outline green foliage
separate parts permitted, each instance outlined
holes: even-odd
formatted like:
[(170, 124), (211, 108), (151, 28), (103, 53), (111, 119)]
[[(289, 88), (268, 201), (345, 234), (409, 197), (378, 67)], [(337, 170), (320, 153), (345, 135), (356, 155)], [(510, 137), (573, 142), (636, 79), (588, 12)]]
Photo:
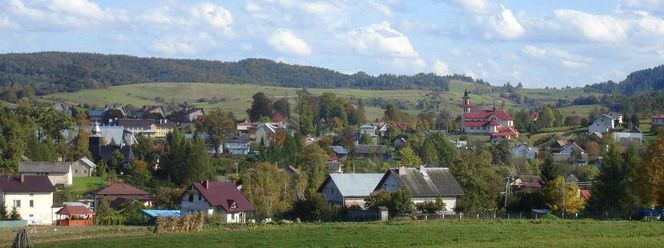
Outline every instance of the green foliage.
[(8, 213), (9, 215), (7, 208), (5, 204), (0, 204), (0, 221), (9, 219), (8, 218)]
[(464, 195), (457, 201), (457, 205), (455, 211), (459, 211), (469, 213), (478, 212), (487, 209), (493, 209), (497, 208), (498, 192), (502, 187), (502, 179), (499, 174), (495, 171), (491, 164), (491, 155), (486, 152), (475, 152), (471, 150), (464, 150), (456, 161), (450, 165), (450, 169), (453, 175), (454, 175), (464, 191)]
[[(226, 135), (230, 134), (231, 132), (235, 131), (236, 127), (235, 118), (232, 113), (228, 112), (224, 112), (217, 110), (208, 114), (203, 122), (197, 125), (199, 130), (204, 131), (209, 135), (209, 141), (215, 148), (219, 148), (223, 141)], [(217, 155), (222, 152), (218, 149), (215, 149), (215, 154)]]
[(583, 209), (585, 205), (585, 199), (580, 196), (578, 187), (574, 184), (570, 183), (566, 183), (564, 177), (560, 176), (548, 182), (542, 190), (542, 194), (547, 206), (553, 211), (577, 213)]
[(124, 224), (131, 225), (137, 225), (146, 224), (148, 220), (145, 216), (141, 214), (141, 210), (144, 209), (143, 203), (139, 201), (126, 201), (120, 205), (118, 211), (124, 219)]
[(251, 108), (247, 110), (247, 114), (252, 122), (257, 122), (264, 118), (271, 118), (272, 116), (271, 101), (263, 92), (259, 92), (255, 94), (254, 93)]
[(399, 150), (399, 154), (401, 159), (401, 164), (407, 166), (414, 166), (416, 167), (422, 165), (422, 161), (413, 150), (413, 149), (409, 147), (405, 147)]
[(420, 151), (421, 156), (424, 163), (431, 166), (447, 167), (451, 164), (456, 160), (458, 156), (458, 152), (456, 148), (452, 143), (448, 141), (448, 138), (444, 135), (440, 133), (435, 133), (424, 140), (422, 147)]
[(292, 194), (289, 185), (288, 175), (273, 164), (265, 163), (259, 163), (254, 167), (246, 171), (243, 176), (243, 191), (256, 208), (256, 213), (262, 218), (267, 218), (276, 216), (285, 212), (290, 208)]
[(340, 207), (331, 203), (326, 200), (324, 196), (318, 193), (308, 192), (306, 198), (301, 200), (295, 201), (293, 205), (292, 215), (303, 220), (315, 221), (316, 220), (337, 220), (339, 216), (340, 212)]
[(298, 105), (296, 106), (298, 114), (298, 125), (300, 134), (305, 135), (311, 135), (315, 134), (315, 129), (313, 124), (314, 122), (314, 116), (311, 104), (310, 103), (310, 98), (311, 98), (310, 94), (305, 91), (298, 91)]
[(391, 201), (389, 206), (391, 214), (409, 214), (413, 212), (414, 208), (411, 195), (407, 189), (402, 187), (395, 191), (390, 194), (390, 199)]
[(115, 211), (111, 208), (107, 198), (106, 197), (102, 197), (97, 200), (95, 211), (95, 216), (94, 220), (96, 225), (120, 225), (124, 224), (126, 220), (125, 217)]
[(544, 160), (543, 165), (542, 163), (541, 176), (542, 179), (545, 183), (554, 180), (558, 175), (559, 174), (553, 160), (553, 158), (551, 154), (546, 154)]
[[(588, 207), (591, 212), (598, 215), (608, 215), (614, 218), (628, 218), (632, 212), (637, 206), (636, 195), (634, 191), (634, 182), (636, 166), (633, 162), (626, 163), (620, 153), (620, 146), (614, 142), (610, 138), (606, 138), (608, 147), (608, 150), (604, 151), (600, 169), (600, 173), (593, 184), (592, 193)], [(639, 155), (633, 154), (629, 157), (634, 157)]]
[(181, 186), (187, 186), (196, 181), (206, 180), (212, 178), (215, 172), (210, 162), (205, 143), (202, 139), (195, 135), (193, 140), (186, 139), (183, 133), (177, 129), (168, 135), (166, 140), (167, 146), (162, 162), (159, 173), (162, 178)]
[(437, 212), (446, 210), (445, 205), (440, 196), (435, 199), (435, 201), (427, 201), (420, 203), (416, 204), (416, 209), (422, 213), (433, 214), (437, 213)]
[(8, 219), (11, 220), (21, 220), (21, 217), (19, 213), (17, 208), (15, 207), (14, 206), (9, 214)]
[(376, 209), (381, 206), (389, 207), (391, 204), (391, 197), (390, 193), (382, 190), (378, 190), (373, 192), (365, 199), (365, 207), (369, 208)]

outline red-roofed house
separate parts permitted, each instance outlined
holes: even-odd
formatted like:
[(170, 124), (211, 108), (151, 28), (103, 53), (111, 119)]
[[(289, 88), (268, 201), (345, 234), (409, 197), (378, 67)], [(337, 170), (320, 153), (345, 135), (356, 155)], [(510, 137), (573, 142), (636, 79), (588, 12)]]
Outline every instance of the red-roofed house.
[[(512, 138), (515, 131), (518, 137), (518, 132), (513, 127), (513, 119), (508, 113), (496, 109), (495, 104), (492, 110), (472, 110), (472, 105), (470, 101), (470, 97), (468, 95), (467, 89), (464, 93), (463, 101), (460, 107), (462, 107), (464, 112), (462, 120), (463, 133), (474, 134), (495, 134), (501, 137), (506, 137), (506, 135)], [(513, 133), (510, 130), (506, 129), (507, 127), (514, 131)]]
[(126, 201), (135, 201), (144, 202), (145, 207), (151, 207), (154, 197), (149, 193), (137, 188), (127, 184), (119, 182), (116, 182), (101, 189), (96, 193), (95, 198), (95, 205), (96, 207), (100, 198), (105, 197), (109, 202), (111, 207), (113, 208), (117, 207), (121, 204)]
[(246, 223), (247, 213), (255, 210), (255, 208), (241, 191), (237, 187), (232, 181), (218, 181), (216, 182), (202, 181), (200, 182), (195, 182), (183, 195), (181, 199), (181, 214), (187, 214), (197, 212), (205, 213), (208, 215), (219, 215), (228, 223)]
[(0, 175), (0, 204), (3, 204), (8, 211), (10, 211), (15, 208), (18, 212), (23, 220), (27, 220), (32, 224), (43, 224), (52, 225), (52, 213), (51, 208), (53, 204), (53, 193), (55, 189), (48, 176), (42, 175), (22, 175), (18, 176), (8, 175)]
[(663, 127), (664, 127), (664, 114), (658, 114), (660, 115), (656, 115), (652, 116), (651, 121), (651, 129), (653, 132), (657, 130), (658, 128)]

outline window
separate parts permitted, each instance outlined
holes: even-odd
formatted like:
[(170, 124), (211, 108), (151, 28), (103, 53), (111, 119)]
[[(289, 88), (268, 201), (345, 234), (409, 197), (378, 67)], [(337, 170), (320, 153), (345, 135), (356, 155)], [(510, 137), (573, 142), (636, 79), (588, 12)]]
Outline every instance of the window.
[(202, 194), (198, 194), (198, 201), (201, 201), (202, 199)]
[(14, 200), (13, 203), (13, 207), (16, 208), (20, 208), (21, 206), (21, 201), (19, 200)]
[(194, 198), (194, 195), (193, 194), (189, 194), (188, 202), (189, 200), (189, 202), (193, 202)]
[(79, 172), (79, 170), (77, 169), (75, 169), (75, 173), (78, 174)]
[(29, 200), (29, 207), (32, 208), (34, 207), (34, 200)]

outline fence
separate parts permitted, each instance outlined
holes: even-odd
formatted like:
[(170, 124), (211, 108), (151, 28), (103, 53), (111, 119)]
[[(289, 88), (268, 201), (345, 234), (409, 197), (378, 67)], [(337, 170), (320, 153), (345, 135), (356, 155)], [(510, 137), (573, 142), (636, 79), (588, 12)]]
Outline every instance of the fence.
[(9, 221), (0, 221), (0, 228), (19, 228), (28, 226), (28, 220), (13, 220)]

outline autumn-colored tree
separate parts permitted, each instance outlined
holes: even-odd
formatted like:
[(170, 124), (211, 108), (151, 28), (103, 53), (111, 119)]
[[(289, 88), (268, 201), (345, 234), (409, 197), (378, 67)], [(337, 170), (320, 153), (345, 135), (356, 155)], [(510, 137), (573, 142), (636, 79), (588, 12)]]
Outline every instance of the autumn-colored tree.
[(284, 129), (282, 128), (280, 128), (276, 130), (275, 139), (275, 144), (281, 146), (283, 145), (286, 139), (286, 135), (288, 135)]
[(590, 156), (594, 157), (598, 157), (600, 154), (600, 147), (598, 143), (593, 141), (590, 141), (585, 144), (585, 150), (588, 154)]
[(142, 160), (136, 160), (132, 162), (132, 167), (129, 173), (136, 184), (140, 185), (144, 185), (150, 178), (150, 172), (147, 165), (147, 162), (146, 162)]
[(651, 144), (648, 149), (648, 151), (643, 164), (637, 169), (636, 186), (639, 197), (642, 202), (653, 207), (655, 206), (664, 204), (664, 132), (658, 134), (656, 142)]
[(408, 147), (400, 148), (399, 152), (401, 159), (401, 163), (402, 165), (411, 166), (417, 166), (422, 165), (422, 161), (413, 150), (413, 149), (407, 146)]
[(583, 209), (585, 205), (585, 199), (580, 196), (578, 187), (574, 184), (565, 182), (564, 177), (560, 176), (547, 183), (545, 187), (541, 190), (547, 206), (553, 211), (560, 211), (564, 212), (577, 213)]
[(252, 203), (254, 204), (259, 215), (264, 218), (272, 217), (286, 211), (291, 207), (292, 197), (290, 193), (288, 176), (285, 172), (281, 170), (275, 165), (268, 163), (258, 163), (255, 167), (248, 170), (243, 176), (244, 188), (244, 192)]

